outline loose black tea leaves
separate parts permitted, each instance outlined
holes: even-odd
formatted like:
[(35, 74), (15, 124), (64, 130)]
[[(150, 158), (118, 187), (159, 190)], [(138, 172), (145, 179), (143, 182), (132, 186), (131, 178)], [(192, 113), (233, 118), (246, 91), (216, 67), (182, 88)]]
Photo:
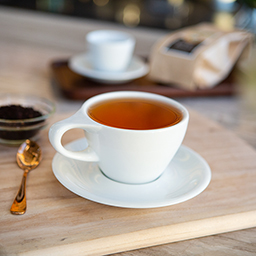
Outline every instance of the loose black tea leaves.
[[(40, 129), (42, 125), (29, 129), (30, 125), (31, 126), (37, 125), (45, 120), (30, 121), (29, 119), (36, 118), (42, 116), (42, 113), (36, 110), (31, 107), (24, 107), (20, 105), (5, 105), (0, 107), (0, 138), (6, 140), (21, 140), (33, 137)], [(7, 122), (12, 121), (14, 122)]]
[(32, 107), (24, 107), (20, 105), (7, 105), (5, 106), (1, 106), (0, 109), (0, 119), (15, 120), (26, 119), (35, 118), (43, 115), (38, 111), (33, 109)]

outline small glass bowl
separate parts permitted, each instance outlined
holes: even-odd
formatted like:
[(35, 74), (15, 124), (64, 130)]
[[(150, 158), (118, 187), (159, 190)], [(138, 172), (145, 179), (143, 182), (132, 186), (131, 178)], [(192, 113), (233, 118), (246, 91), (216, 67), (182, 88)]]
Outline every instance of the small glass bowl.
[(55, 111), (55, 104), (48, 99), (31, 95), (9, 94), (0, 94), (0, 107), (4, 106), (15, 105), (19, 105), (25, 108), (29, 107), (35, 109), (33, 110), (39, 111), (42, 115), (38, 117), (31, 118), (25, 119), (17, 119), (13, 120), (9, 119), (0, 119), (0, 143), (10, 145), (19, 145), (27, 139), (37, 139), (39, 132), (47, 126), (49, 117), (52, 116)]

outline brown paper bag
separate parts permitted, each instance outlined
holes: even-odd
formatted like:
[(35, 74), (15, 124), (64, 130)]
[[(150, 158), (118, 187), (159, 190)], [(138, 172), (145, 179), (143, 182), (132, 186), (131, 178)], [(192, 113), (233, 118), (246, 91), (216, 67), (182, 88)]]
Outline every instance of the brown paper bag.
[(150, 67), (149, 78), (154, 81), (169, 84), (174, 84), (181, 88), (189, 90), (194, 90), (198, 88), (211, 88), (218, 84), (227, 77), (237, 62), (249, 55), (249, 50), (253, 40), (252, 35), (246, 31), (234, 30), (229, 32), (221, 30), (210, 24), (201, 24), (196, 26), (185, 28), (166, 36), (158, 41), (152, 48), (149, 58)]

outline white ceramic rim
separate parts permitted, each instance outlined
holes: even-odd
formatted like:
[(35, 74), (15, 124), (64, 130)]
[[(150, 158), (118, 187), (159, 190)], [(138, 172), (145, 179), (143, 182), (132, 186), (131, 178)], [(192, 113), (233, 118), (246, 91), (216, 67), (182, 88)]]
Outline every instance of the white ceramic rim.
[(69, 61), (68, 65), (71, 70), (79, 74), (97, 81), (106, 82), (112, 81), (115, 82), (121, 82), (128, 81), (141, 77), (145, 75), (149, 72), (149, 66), (145, 63), (137, 56), (133, 56), (130, 64), (126, 70), (117, 72), (118, 71), (109, 72), (111, 71), (102, 71), (95, 69), (92, 67), (85, 65), (90, 63), (89, 58), (88, 52), (71, 57)]
[[(81, 108), (81, 110), (91, 121), (97, 125), (104, 126), (102, 127), (107, 127), (110, 129), (126, 131), (133, 132), (143, 133), (147, 132), (149, 133), (153, 131), (154, 132), (162, 132), (163, 130), (170, 129), (176, 129), (177, 126), (183, 126), (184, 122), (188, 122), (189, 118), (189, 113), (187, 109), (182, 104), (175, 100), (164, 96), (152, 93), (135, 91), (117, 91), (113, 92), (110, 92), (97, 95), (90, 98), (85, 102)], [(174, 125), (166, 127), (156, 129), (142, 130), (138, 130), (119, 128), (108, 126), (97, 122), (91, 118), (90, 117), (87, 113), (88, 108), (92, 105), (96, 104), (97, 102), (104, 101), (112, 99), (116, 99), (115, 98), (139, 98), (151, 99), (155, 101), (163, 102), (169, 105), (171, 105), (175, 107), (181, 111), (183, 116), (181, 121)]]
[[(113, 44), (113, 45), (122, 43), (127, 42), (131, 42), (131, 43), (135, 42), (135, 38), (130, 34), (122, 31), (114, 30), (96, 30), (89, 32), (85, 37), (86, 41), (91, 44), (99, 45), (103, 43), (105, 45), (109, 45)], [(112, 39), (111, 41), (105, 40), (107, 39)]]
[[(58, 153), (55, 154), (52, 163), (52, 169), (56, 178), (62, 185), (75, 194), (92, 201), (103, 204), (113, 206), (127, 208), (153, 208), (169, 206), (187, 201), (197, 196), (207, 188), (211, 180), (211, 170), (205, 159), (193, 150), (183, 145), (178, 149), (190, 155), (190, 162), (178, 161), (179, 168), (189, 168), (189, 170), (183, 170), (189, 172), (180, 180), (183, 184), (182, 187), (184, 189), (188, 181), (193, 185), (193, 188), (187, 186), (185, 190), (176, 190), (176, 196), (174, 190), (170, 195), (170, 182), (175, 182), (170, 180), (172, 169), (172, 163), (175, 162), (176, 154), (164, 173), (157, 180), (146, 184), (126, 184), (117, 182), (109, 179), (98, 170), (96, 174), (94, 168), (88, 163), (67, 158)], [(88, 183), (88, 187), (84, 187), (80, 180), (79, 182), (77, 172), (81, 166), (82, 169), (83, 166), (89, 168), (93, 176), (92, 180), (96, 179), (93, 183), (85, 177), (85, 181)], [(71, 149), (76, 150), (79, 143), (84, 145), (84, 139), (80, 139), (65, 145)], [(73, 176), (65, 175), (62, 173), (68, 168), (66, 163), (62, 161), (69, 161), (72, 170), (66, 170), (73, 172)], [(151, 197), (158, 193), (163, 193), (163, 196), (160, 194), (160, 200), (151, 200)], [(108, 189), (112, 189), (111, 195), (116, 198), (110, 198), (105, 194), (109, 193)], [(195, 183), (194, 171), (196, 173), (200, 172)], [(94, 194), (92, 186), (96, 186), (97, 193)], [(165, 191), (159, 192), (159, 188)], [(61, 163), (62, 168), (57, 166)], [(99, 179), (101, 176), (101, 183)]]

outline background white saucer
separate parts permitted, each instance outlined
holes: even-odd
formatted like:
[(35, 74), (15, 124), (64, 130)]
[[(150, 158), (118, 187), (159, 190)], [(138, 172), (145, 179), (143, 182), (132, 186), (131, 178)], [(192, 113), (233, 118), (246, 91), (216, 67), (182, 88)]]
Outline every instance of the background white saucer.
[[(162, 176), (155, 181), (147, 184), (139, 185), (122, 184), (109, 179), (103, 175), (96, 164), (69, 159), (57, 153), (54, 157), (52, 164), (54, 174), (61, 184), (74, 193), (80, 196), (93, 201), (104, 204), (114, 206), (130, 208), (152, 208), (172, 205), (186, 201), (200, 194), (208, 185), (211, 179), (211, 171), (207, 163), (202, 157), (192, 150), (182, 145)], [(86, 139), (79, 139), (67, 145), (68, 148), (75, 151), (84, 149), (86, 143)]]
[(75, 72), (79, 74), (87, 77), (98, 82), (105, 83), (124, 83), (141, 77), (146, 75), (149, 71), (149, 68), (147, 64), (140, 58), (136, 56), (133, 56), (133, 57), (130, 64), (126, 70), (122, 72), (105, 72), (94, 69), (91, 64), (89, 60), (88, 53), (84, 53), (76, 56), (74, 56), (70, 59), (68, 64), (70, 69)]

